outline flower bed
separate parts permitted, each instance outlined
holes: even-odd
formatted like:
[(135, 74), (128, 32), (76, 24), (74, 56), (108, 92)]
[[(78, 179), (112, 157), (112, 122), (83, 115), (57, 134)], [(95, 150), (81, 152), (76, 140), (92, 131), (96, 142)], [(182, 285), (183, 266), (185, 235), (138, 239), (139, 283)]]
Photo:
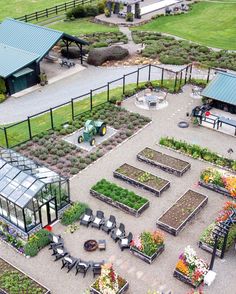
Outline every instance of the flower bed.
[(17, 293), (26, 293), (49, 294), (50, 292), (48, 289), (43, 286), (9, 263), (4, 260), (5, 259), (0, 258), (0, 292), (12, 294)]
[[(81, 114), (78, 118), (64, 126), (58, 124), (54, 125), (55, 129), (47, 132), (44, 132), (36, 136), (30, 141), (17, 147), (16, 150), (22, 154), (43, 165), (47, 166), (54, 171), (66, 177), (72, 176), (78, 173), (92, 163), (133, 135), (139, 130), (149, 123), (150, 119), (135, 113), (131, 113), (124, 109), (111, 104), (108, 104), (94, 107), (92, 112), (88, 112)], [(74, 132), (82, 128), (87, 119), (102, 120), (109, 126), (117, 130), (116, 134), (112, 136), (95, 148), (90, 152), (77, 147), (63, 140), (65, 136)]]
[(204, 187), (214, 191), (215, 192), (219, 193), (232, 198), (236, 199), (236, 175), (231, 174), (222, 170), (221, 170), (214, 168), (208, 168), (206, 169), (205, 169), (201, 172), (199, 184)]
[(102, 266), (101, 274), (98, 278), (90, 287), (90, 293), (93, 294), (103, 294), (107, 293), (112, 294), (120, 294), (125, 293), (128, 289), (129, 285), (127, 281), (115, 273), (115, 272), (111, 264), (106, 264)]
[(128, 164), (125, 164), (120, 167), (113, 173), (114, 177), (119, 178), (133, 185), (140, 187), (153, 193), (157, 195), (158, 197), (164, 191), (170, 187), (170, 182), (154, 175), (137, 168), (132, 166)]
[(213, 152), (207, 148), (204, 148), (198, 145), (194, 144), (190, 144), (184, 141), (173, 139), (175, 138), (163, 137), (162, 137), (159, 142), (160, 145), (163, 146), (170, 148), (170, 149), (178, 151), (182, 153), (195, 159), (198, 159), (206, 161), (218, 166), (221, 167), (231, 170), (236, 171), (236, 160), (229, 159), (222, 156), (214, 152)]
[(169, 173), (170, 173), (174, 174), (178, 176), (182, 176), (191, 166), (188, 162), (181, 160), (163, 153), (157, 151), (147, 147), (146, 148), (139, 153), (138, 153), (137, 157), (139, 160), (155, 166)]
[(107, 180), (103, 179), (102, 180), (98, 182), (92, 187), (90, 191), (91, 195), (109, 204), (133, 215), (138, 216), (146, 209), (149, 207), (149, 201), (146, 199), (126, 189), (120, 187), (113, 183), (107, 181)]
[(179, 257), (179, 259), (174, 272), (174, 277), (175, 277), (183, 282), (192, 286), (195, 288), (199, 286), (203, 281), (205, 275), (207, 274), (208, 270), (208, 266), (202, 259), (198, 258), (195, 251), (189, 246), (187, 246), (184, 251)]
[(61, 219), (61, 223), (64, 225), (70, 225), (79, 220), (82, 214), (85, 212), (86, 208), (88, 208), (88, 205), (83, 203), (77, 202), (75, 202), (68, 208), (63, 212)]
[(194, 216), (205, 206), (208, 200), (208, 197), (202, 194), (196, 192), (192, 190), (188, 190), (185, 194), (180, 197), (166, 212), (157, 220), (157, 226), (161, 228), (176, 237), (179, 233)]
[(164, 246), (165, 248), (164, 241), (164, 236), (162, 232), (158, 231), (153, 231), (155, 232), (142, 232), (138, 238), (133, 240), (132, 239), (130, 250), (130, 252), (144, 261), (150, 264), (164, 251)]
[[(227, 219), (231, 214), (232, 210), (231, 211), (232, 208), (236, 209), (236, 203), (232, 202), (226, 202), (223, 208), (220, 212), (214, 223), (210, 224), (203, 232), (201, 236), (200, 235), (199, 247), (208, 252), (212, 253), (215, 241), (213, 236), (212, 233), (218, 223)], [(230, 228), (227, 239), (226, 250), (230, 248), (233, 245), (236, 238), (236, 225), (234, 225), (230, 227)], [(221, 257), (224, 239), (220, 237), (218, 241), (216, 255), (220, 257)]]

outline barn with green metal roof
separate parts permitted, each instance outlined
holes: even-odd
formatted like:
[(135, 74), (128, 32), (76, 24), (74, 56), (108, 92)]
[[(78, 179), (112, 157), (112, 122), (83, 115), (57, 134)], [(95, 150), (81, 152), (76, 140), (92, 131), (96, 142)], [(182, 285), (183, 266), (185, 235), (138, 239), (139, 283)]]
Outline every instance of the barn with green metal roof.
[(12, 94), (21, 91), (36, 84), (41, 80), (39, 79), (40, 73), (40, 62), (58, 42), (59, 40), (63, 40), (68, 50), (68, 48), (70, 43), (74, 42), (79, 47), (81, 55), (81, 64), (82, 62), (82, 46), (88, 44), (87, 42), (59, 31), (36, 25), (19, 21), (13, 19), (7, 18), (0, 25), (0, 78), (5, 84), (8, 94)]
[(203, 97), (207, 98), (213, 107), (227, 111), (231, 113), (236, 114), (236, 75), (231, 73), (223, 72), (218, 72), (211, 82), (209, 83), (203, 91), (202, 94)]

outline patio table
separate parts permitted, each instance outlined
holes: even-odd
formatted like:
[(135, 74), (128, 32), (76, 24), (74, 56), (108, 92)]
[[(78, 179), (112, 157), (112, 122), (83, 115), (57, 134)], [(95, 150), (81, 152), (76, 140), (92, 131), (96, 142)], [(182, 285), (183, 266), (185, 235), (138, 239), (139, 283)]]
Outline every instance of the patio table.
[(236, 137), (236, 120), (235, 120), (228, 118), (222, 116), (221, 118), (220, 116), (217, 122), (217, 129), (219, 129), (219, 127), (222, 127), (222, 124), (226, 124), (231, 126), (235, 128), (235, 132), (234, 134)]
[(156, 106), (158, 99), (157, 95), (146, 95), (145, 97), (147, 104), (148, 102), (149, 107), (152, 106)]

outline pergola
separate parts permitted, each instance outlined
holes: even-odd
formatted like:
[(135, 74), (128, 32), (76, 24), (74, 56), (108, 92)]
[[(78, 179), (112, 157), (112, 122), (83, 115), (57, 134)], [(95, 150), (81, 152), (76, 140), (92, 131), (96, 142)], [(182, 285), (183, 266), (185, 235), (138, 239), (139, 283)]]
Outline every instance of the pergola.
[(114, 2), (114, 8), (113, 13), (115, 14), (119, 14), (120, 10), (120, 4), (126, 5), (127, 7), (127, 13), (131, 13), (132, 11), (132, 5), (134, 5), (134, 18), (141, 18), (140, 11), (140, 2), (143, 0), (108, 0), (107, 3), (107, 7), (109, 10), (111, 14), (112, 10), (112, 5)]

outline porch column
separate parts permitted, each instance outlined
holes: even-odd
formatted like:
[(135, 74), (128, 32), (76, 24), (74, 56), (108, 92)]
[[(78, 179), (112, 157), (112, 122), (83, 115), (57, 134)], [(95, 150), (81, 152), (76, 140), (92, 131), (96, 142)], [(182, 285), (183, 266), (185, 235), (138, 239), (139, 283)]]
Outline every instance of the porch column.
[(115, 3), (114, 8), (113, 14), (114, 12), (114, 14), (118, 14), (120, 11), (120, 3)]
[(141, 17), (140, 12), (140, 3), (135, 3), (135, 10), (134, 17), (138, 19), (142, 18)]
[(131, 13), (132, 11), (132, 6), (131, 5), (127, 5), (127, 13)]

